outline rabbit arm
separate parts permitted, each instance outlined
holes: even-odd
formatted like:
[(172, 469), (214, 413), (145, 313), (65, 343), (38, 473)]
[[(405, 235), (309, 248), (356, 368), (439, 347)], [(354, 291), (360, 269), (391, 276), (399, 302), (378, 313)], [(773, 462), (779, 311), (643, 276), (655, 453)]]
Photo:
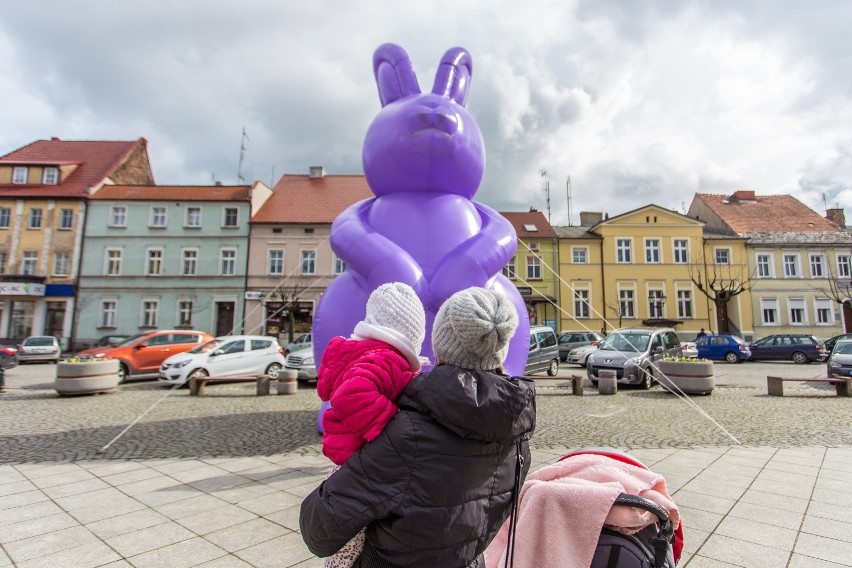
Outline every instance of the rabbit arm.
[(437, 310), (446, 299), (456, 291), (472, 286), (483, 286), (505, 266), (515, 253), (517, 245), (517, 235), (511, 224), (506, 218), (487, 206), (473, 202), (482, 218), (482, 224), (479, 232), (450, 251), (436, 266), (429, 283), (429, 299), (427, 309)]
[(332, 226), (331, 237), (331, 245), (336, 254), (347, 263), (347, 267), (366, 280), (371, 290), (386, 282), (395, 281), (408, 284), (419, 294), (425, 290), (425, 283), (422, 270), (418, 262), (402, 248), (386, 237), (372, 230), (365, 222), (363, 217), (373, 202), (372, 198), (354, 204), (337, 217)]

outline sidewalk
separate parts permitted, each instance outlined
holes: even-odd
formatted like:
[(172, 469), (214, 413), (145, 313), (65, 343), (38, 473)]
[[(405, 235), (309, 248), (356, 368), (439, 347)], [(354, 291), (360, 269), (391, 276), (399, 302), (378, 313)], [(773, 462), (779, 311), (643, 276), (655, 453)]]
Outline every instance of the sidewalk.
[[(302, 447), (298, 452), (266, 456), (188, 459), (103, 460), (9, 464), (0, 466), (0, 567), (184, 567), (317, 567), (323, 564), (306, 549), (298, 532), (299, 505), (303, 497), (325, 478), (329, 464), (316, 447)], [(852, 447), (832, 448), (707, 447), (688, 449), (651, 449), (630, 451), (653, 470), (665, 475), (685, 522), (685, 550), (680, 565), (695, 568), (714, 566), (824, 568), (852, 565), (852, 494), (848, 490), (852, 467)], [(574, 447), (534, 450), (532, 469), (554, 462)]]

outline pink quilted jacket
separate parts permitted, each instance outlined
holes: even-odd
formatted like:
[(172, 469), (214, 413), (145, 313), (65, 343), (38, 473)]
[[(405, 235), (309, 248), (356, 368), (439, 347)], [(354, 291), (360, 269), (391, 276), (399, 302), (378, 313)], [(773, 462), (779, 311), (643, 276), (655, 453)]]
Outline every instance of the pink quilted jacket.
[(322, 401), (331, 401), (331, 407), (323, 415), (323, 453), (336, 464), (342, 464), (368, 442), (375, 439), (398, 410), (395, 402), (407, 384), (418, 373), (412, 371), (406, 358), (398, 351), (384, 342), (369, 339), (357, 340), (336, 337), (331, 339), (325, 350), (318, 373), (317, 391)]

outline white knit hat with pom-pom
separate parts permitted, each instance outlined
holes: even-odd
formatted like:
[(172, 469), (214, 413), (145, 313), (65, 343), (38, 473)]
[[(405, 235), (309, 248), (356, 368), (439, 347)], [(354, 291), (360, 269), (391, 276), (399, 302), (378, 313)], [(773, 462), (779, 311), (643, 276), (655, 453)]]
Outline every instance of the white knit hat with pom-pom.
[(372, 325), (385, 327), (398, 332), (410, 342), (415, 355), (419, 354), (425, 337), (425, 312), (421, 301), (414, 290), (409, 285), (398, 282), (382, 284), (372, 292), (367, 302), (365, 322)]

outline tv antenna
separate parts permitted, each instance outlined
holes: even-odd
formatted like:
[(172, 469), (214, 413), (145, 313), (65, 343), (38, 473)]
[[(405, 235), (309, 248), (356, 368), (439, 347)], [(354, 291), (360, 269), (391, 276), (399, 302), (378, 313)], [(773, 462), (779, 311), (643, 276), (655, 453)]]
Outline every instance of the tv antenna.
[(572, 227), (572, 211), (571, 207), (572, 195), (571, 176), (569, 174), (567, 177), (567, 195), (568, 217), (568, 225)]
[(545, 178), (545, 182), (546, 202), (547, 209), (548, 223), (550, 223), (551, 219), (550, 196), (549, 181), (548, 172), (545, 168), (539, 171), (541, 177)]
[(238, 171), (237, 175), (238, 181), (243, 182), (245, 181), (242, 171), (246, 149), (246, 141), (250, 141), (249, 137), (248, 137), (244, 126), (242, 130), (240, 152)]

